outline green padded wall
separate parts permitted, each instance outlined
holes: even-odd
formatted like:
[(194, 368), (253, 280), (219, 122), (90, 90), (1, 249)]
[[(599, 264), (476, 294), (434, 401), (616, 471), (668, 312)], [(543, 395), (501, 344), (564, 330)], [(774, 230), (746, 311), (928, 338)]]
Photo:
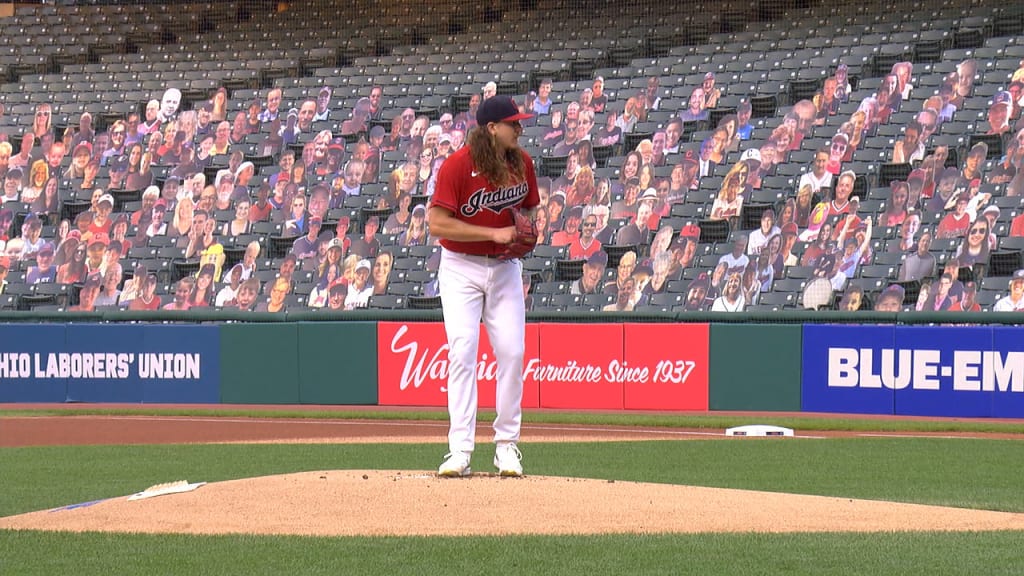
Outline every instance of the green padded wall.
[(226, 403), (265, 404), (295, 404), (299, 402), (298, 325), (293, 323), (253, 323), (249, 324), (222, 324), (221, 329), (221, 402)]
[(709, 410), (796, 411), (801, 409), (801, 378), (802, 324), (712, 324), (710, 329), (709, 376)]
[(304, 322), (298, 324), (298, 361), (299, 401), (304, 404), (324, 404), (375, 405), (378, 400), (377, 322)]

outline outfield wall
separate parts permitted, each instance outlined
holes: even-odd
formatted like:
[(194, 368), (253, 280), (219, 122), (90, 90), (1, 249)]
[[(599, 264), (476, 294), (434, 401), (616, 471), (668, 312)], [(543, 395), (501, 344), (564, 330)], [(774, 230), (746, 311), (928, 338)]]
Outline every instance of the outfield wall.
[[(524, 403), (525, 408), (690, 411), (799, 411), (968, 417), (1024, 417), (1024, 330), (1015, 326), (989, 325), (954, 326), (838, 323), (846, 318), (836, 314), (833, 323), (722, 322), (723, 315), (708, 315), (691, 322), (638, 321), (634, 318), (534, 319), (527, 326)], [(271, 315), (258, 322), (158, 323), (109, 322), (97, 317), (80, 317), (78, 322), (41, 324), (0, 323), (0, 402), (74, 402), (382, 405), (393, 406), (444, 406), (447, 363), (444, 329), (438, 317), (429, 314), (417, 317), (350, 316), (343, 320), (296, 316), (286, 321)], [(478, 367), (481, 406), (493, 408), (495, 359), (483, 330)]]

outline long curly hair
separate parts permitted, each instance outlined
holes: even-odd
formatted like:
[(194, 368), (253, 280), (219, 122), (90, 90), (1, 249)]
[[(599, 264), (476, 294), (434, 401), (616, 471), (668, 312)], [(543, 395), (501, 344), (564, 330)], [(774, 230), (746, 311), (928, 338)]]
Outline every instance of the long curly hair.
[(518, 148), (507, 150), (504, 154), (500, 154), (491, 135), (485, 127), (477, 126), (470, 131), (467, 139), (472, 160), (479, 173), (486, 177), (491, 184), (498, 186), (507, 186), (525, 179), (526, 168), (522, 153)]

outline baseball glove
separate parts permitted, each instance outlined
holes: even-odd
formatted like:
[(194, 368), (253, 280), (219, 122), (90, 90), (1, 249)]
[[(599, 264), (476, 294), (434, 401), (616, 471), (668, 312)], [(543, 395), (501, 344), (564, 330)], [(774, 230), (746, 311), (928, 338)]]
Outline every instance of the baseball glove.
[(515, 239), (505, 247), (505, 251), (501, 256), (502, 259), (512, 259), (521, 258), (533, 250), (537, 242), (537, 233), (535, 225), (528, 213), (522, 210), (513, 210), (513, 224), (516, 230)]

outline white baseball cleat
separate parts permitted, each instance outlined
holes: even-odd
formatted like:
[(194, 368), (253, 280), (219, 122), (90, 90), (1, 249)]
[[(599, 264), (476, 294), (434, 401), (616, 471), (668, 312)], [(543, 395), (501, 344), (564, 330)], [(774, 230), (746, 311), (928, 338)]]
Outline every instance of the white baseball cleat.
[(518, 477), (523, 475), (523, 469), (521, 463), (522, 455), (515, 443), (510, 443), (497, 446), (494, 459), (494, 464), (497, 468), (500, 476), (511, 477)]
[(452, 451), (444, 457), (446, 458), (438, 470), (438, 475), (444, 477), (464, 477), (472, 474), (470, 466), (470, 453), (459, 451)]

